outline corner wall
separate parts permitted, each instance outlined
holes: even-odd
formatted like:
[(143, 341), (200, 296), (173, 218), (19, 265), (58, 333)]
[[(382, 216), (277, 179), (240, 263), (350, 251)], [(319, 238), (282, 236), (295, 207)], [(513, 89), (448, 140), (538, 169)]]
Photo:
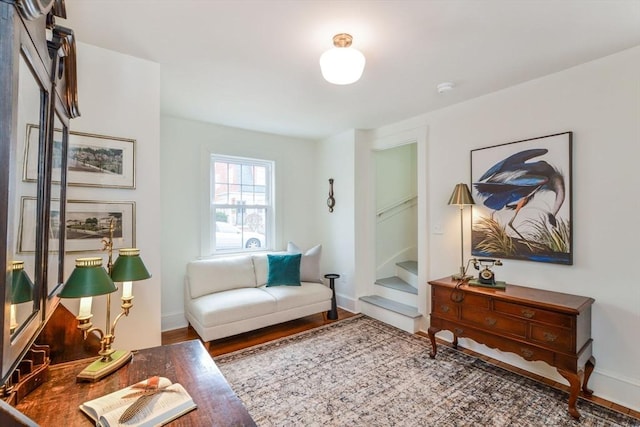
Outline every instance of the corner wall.
[[(593, 307), (592, 322), (593, 352), (597, 362), (590, 384), (596, 395), (634, 409), (640, 410), (640, 333), (640, 287), (634, 277), (636, 249), (640, 236), (637, 220), (639, 210), (637, 165), (640, 149), (640, 46), (632, 49), (561, 72), (425, 115), (429, 128), (429, 144), (428, 191), (430, 224), (444, 226), (444, 235), (429, 230), (431, 278), (445, 277), (458, 269), (459, 257), (459, 226), (457, 212), (445, 203), (456, 182), (470, 182), (469, 153), (472, 149), (573, 130), (573, 174), (574, 266), (566, 266), (504, 259), (504, 266), (496, 268), (498, 278), (516, 284), (593, 297), (596, 301)], [(566, 383), (564, 379), (543, 363), (528, 363), (507, 353), (501, 353), (465, 340), (462, 345)], [(465, 235), (465, 257), (470, 256), (469, 235)], [(631, 203), (622, 201), (622, 195), (631, 195)], [(452, 167), (452, 159), (456, 159), (457, 167)], [(470, 225), (468, 213), (464, 220)]]
[[(71, 121), (70, 130), (102, 135), (136, 139), (135, 156), (136, 189), (97, 188), (68, 186), (67, 200), (112, 201), (135, 201), (136, 216), (135, 227), (136, 246), (141, 249), (141, 256), (153, 278), (134, 283), (134, 306), (127, 317), (122, 318), (117, 325), (114, 348), (131, 350), (161, 345), (160, 320), (160, 296), (162, 279), (160, 253), (160, 184), (159, 147), (160, 115), (160, 66), (155, 63), (82, 43), (77, 43), (77, 60), (79, 104), (81, 116)], [(65, 259), (65, 277), (69, 277), (75, 265), (75, 257), (101, 256), (106, 267), (106, 254), (101, 252), (102, 244), (96, 238), (96, 251), (91, 253), (67, 253)], [(105, 329), (105, 296), (93, 298), (93, 322), (96, 327)], [(111, 322), (120, 312), (120, 290), (112, 294)], [(79, 299), (61, 301), (72, 312), (77, 315)], [(118, 254), (114, 249), (114, 261)]]
[(319, 175), (315, 193), (328, 197), (329, 186), (328, 179), (334, 178), (334, 195), (336, 202), (333, 212), (329, 212), (326, 203), (319, 212), (319, 227), (321, 231), (323, 250), (321, 265), (321, 271), (325, 273), (338, 273), (341, 277), (335, 280), (336, 298), (339, 306), (351, 311), (356, 311), (357, 302), (356, 281), (356, 236), (355, 232), (356, 214), (356, 179), (354, 169), (354, 165), (356, 161), (356, 145), (357, 131), (351, 130), (321, 141), (318, 150), (318, 165)]

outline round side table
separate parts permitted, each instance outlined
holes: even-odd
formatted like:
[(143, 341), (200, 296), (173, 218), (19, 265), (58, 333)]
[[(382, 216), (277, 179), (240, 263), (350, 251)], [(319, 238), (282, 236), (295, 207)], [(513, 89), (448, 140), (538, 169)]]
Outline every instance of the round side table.
[(325, 274), (324, 277), (329, 280), (329, 285), (332, 292), (332, 296), (331, 309), (327, 313), (327, 318), (331, 320), (337, 320), (338, 318), (337, 306), (335, 290), (335, 280), (341, 276), (338, 274)]

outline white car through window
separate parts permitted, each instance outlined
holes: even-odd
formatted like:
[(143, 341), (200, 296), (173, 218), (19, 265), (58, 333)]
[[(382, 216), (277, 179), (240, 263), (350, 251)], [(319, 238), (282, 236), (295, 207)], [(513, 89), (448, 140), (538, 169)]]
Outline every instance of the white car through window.
[(215, 238), (216, 242), (216, 250), (240, 249), (245, 248), (260, 248), (265, 246), (264, 235), (248, 231), (244, 231), (239, 228), (225, 222), (217, 221), (216, 224), (216, 234)]

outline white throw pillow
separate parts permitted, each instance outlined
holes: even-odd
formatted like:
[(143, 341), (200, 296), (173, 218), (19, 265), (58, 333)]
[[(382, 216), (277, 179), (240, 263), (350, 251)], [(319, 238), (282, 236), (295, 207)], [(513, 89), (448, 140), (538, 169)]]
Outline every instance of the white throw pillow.
[(187, 264), (187, 271), (189, 282), (191, 298), (195, 298), (212, 293), (241, 288), (256, 286), (253, 262), (251, 256), (242, 255), (238, 256), (207, 259), (192, 261)]
[(302, 256), (300, 267), (300, 280), (304, 282), (310, 282), (323, 283), (322, 277), (320, 273), (320, 260), (322, 247), (321, 245), (317, 245), (311, 248), (304, 253), (302, 251), (294, 242), (288, 242), (287, 249), (288, 253), (298, 254), (299, 252)]

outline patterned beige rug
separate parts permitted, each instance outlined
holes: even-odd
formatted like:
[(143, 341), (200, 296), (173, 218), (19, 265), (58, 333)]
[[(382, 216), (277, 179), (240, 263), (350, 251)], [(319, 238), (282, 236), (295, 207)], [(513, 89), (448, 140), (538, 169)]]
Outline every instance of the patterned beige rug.
[(357, 316), (291, 337), (215, 358), (217, 364), (259, 426), (640, 426), (640, 421), (582, 399), (577, 402), (582, 417), (579, 422), (573, 420), (567, 413), (567, 394), (543, 384), (515, 374), (442, 345), (435, 360), (428, 357), (430, 343), (426, 338), (410, 334), (364, 316)]

